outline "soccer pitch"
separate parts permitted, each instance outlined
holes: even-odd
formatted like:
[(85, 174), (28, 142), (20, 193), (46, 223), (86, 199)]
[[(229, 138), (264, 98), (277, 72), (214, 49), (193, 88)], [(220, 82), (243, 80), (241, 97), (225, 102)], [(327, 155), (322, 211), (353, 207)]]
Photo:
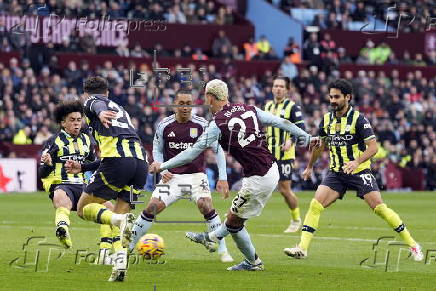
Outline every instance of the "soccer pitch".
[[(249, 221), (247, 226), (258, 254), (265, 264), (265, 272), (230, 272), (225, 270), (230, 264), (221, 264), (217, 254), (210, 254), (200, 245), (193, 244), (183, 237), (186, 230), (203, 231), (206, 225), (199, 223), (155, 223), (149, 232), (163, 236), (166, 246), (166, 255), (164, 264), (147, 264), (143, 262), (131, 264), (125, 283), (106, 283), (111, 271), (111, 266), (98, 266), (88, 263), (86, 257), (89, 253), (88, 261), (98, 249), (99, 231), (98, 225), (80, 220), (75, 213), (71, 214), (73, 249), (64, 251), (57, 246), (58, 242), (54, 234), (54, 211), (46, 193), (24, 194), (0, 194), (0, 290), (7, 290), (140, 290), (296, 290), (300, 289), (311, 290), (329, 289), (344, 290), (423, 290), (436, 288), (436, 263), (435, 192), (389, 193), (382, 194), (387, 205), (397, 211), (405, 222), (416, 240), (422, 245), (424, 254), (428, 255), (427, 262), (414, 262), (400, 246), (390, 243), (393, 239), (383, 239), (372, 249), (378, 238), (392, 236), (399, 243), (399, 237), (357, 197), (352, 192), (323, 212), (320, 223), (306, 260), (295, 260), (283, 255), (283, 248), (294, 246), (299, 240), (299, 234), (284, 234), (283, 230), (288, 226), (290, 215), (279, 193), (274, 193), (261, 216)], [(203, 219), (194, 204), (182, 199), (158, 216), (158, 221), (199, 221)], [(303, 218), (314, 192), (298, 192)], [(231, 200), (223, 200), (215, 193), (214, 204), (222, 217), (229, 207)], [(226, 242), (237, 264), (243, 259), (229, 235)], [(24, 250), (23, 245), (29, 237), (33, 237)], [(140, 204), (133, 213), (137, 213), (144, 207)], [(148, 201), (149, 194), (141, 200)]]

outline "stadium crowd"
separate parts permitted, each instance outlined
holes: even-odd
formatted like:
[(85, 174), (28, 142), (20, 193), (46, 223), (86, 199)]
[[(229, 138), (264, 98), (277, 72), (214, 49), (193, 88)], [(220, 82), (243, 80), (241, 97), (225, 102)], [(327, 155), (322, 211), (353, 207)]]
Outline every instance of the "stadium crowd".
[[(171, 104), (173, 95), (180, 87), (181, 76), (173, 70), (171, 79), (167, 81), (160, 80), (161, 89), (157, 99), (153, 99), (155, 81), (149, 68), (144, 64), (140, 70), (149, 74), (145, 88), (129, 88), (129, 69), (137, 69), (121, 65), (114, 67), (110, 61), (93, 72), (85, 61), (79, 65), (72, 61), (65, 70), (58, 69), (54, 64), (43, 68), (38, 74), (31, 66), (28, 60), (19, 61), (13, 57), (7, 64), (0, 64), (0, 93), (3, 97), (0, 103), (0, 140), (13, 142), (15, 144), (42, 144), (56, 129), (53, 119), (53, 111), (56, 103), (62, 98), (76, 98), (80, 96), (83, 79), (91, 75), (96, 74), (106, 77), (112, 87), (111, 98), (127, 110), (144, 143), (151, 144), (155, 125), (171, 112), (155, 105)], [(436, 78), (428, 80), (417, 71), (409, 73), (406, 80), (400, 80), (398, 72), (394, 71), (388, 76), (383, 73), (360, 71), (357, 76), (347, 71), (343, 77), (352, 81), (355, 89), (355, 98), (352, 103), (370, 119), (381, 146), (377, 156), (382, 163), (374, 163), (377, 168), (389, 159), (405, 167), (424, 168), (427, 175), (427, 188), (435, 189), (436, 173), (435, 91)], [(339, 77), (339, 72), (334, 70), (328, 74), (312, 65), (309, 69), (302, 69), (294, 79), (290, 94), (296, 102), (301, 104), (309, 132), (316, 134), (318, 125), (323, 114), (328, 111), (327, 85), (330, 80)], [(207, 78), (222, 78), (228, 82), (233, 102), (242, 102), (263, 107), (265, 101), (272, 98), (271, 90), (273, 73), (269, 71), (260, 78), (252, 78), (236, 77), (230, 65), (219, 68), (209, 65)], [(318, 164), (315, 180), (308, 184), (299, 180), (299, 175), (295, 175), (296, 187), (312, 187), (320, 178), (327, 165), (327, 152)], [(195, 103), (201, 105), (203, 101), (200, 90), (200, 77), (197, 70), (193, 70), (192, 80)], [(241, 168), (229, 157), (229, 176), (232, 184), (240, 179)], [(296, 163), (296, 169), (303, 169), (307, 158), (300, 155)], [(207, 159), (210, 170), (217, 170), (212, 156)], [(197, 115), (205, 116), (205, 111), (200, 107), (193, 109)]]
[(11, 1), (0, 2), (0, 10), (10, 14), (20, 15), (24, 14), (29, 15), (40, 15), (42, 16), (52, 14), (61, 15), (67, 18), (87, 17), (93, 19), (104, 17), (111, 19), (143, 19), (161, 21), (166, 21), (170, 23), (195, 24), (216, 24), (221, 25), (234, 23), (234, 14), (231, 8), (219, 5), (212, 1), (201, 0), (197, 1), (189, 0), (164, 0), (160, 1), (146, 0), (121, 0), (101, 1), (66, 0), (34, 1), (13, 0)]
[(327, 29), (350, 30), (354, 30), (368, 24), (373, 26), (374, 19), (380, 20), (380, 26), (376, 29), (383, 30), (383, 26), (386, 22), (394, 30), (398, 28), (400, 32), (413, 32), (424, 31), (429, 25), (432, 19), (436, 18), (436, 8), (432, 0), (413, 1), (409, 0), (398, 2), (386, 0), (377, 1), (373, 0), (365, 1), (358, 0), (346, 1), (339, 0), (317, 1), (293, 0), (267, 0), (278, 6), (287, 13), (292, 9), (318, 9), (323, 11), (316, 15), (310, 25), (317, 26), (322, 30)]
[[(314, 32), (307, 37), (301, 49), (291, 38), (285, 49), (285, 55), (278, 73), (292, 78), (291, 98), (302, 106), (305, 122), (309, 132), (315, 135), (322, 115), (328, 111), (327, 84), (333, 79), (343, 77), (353, 82), (355, 93), (353, 104), (369, 118), (377, 135), (381, 147), (374, 165), (380, 186), (387, 185), (381, 174), (386, 164), (392, 162), (404, 167), (424, 169), (427, 189), (436, 189), (436, 116), (435, 97), (436, 77), (425, 79), (419, 70), (419, 66), (436, 65), (436, 50), (425, 56), (418, 54), (412, 57), (406, 51), (400, 61), (386, 44), (376, 45), (369, 39), (357, 58), (351, 58), (344, 49), (337, 46), (326, 32), (321, 38)], [(33, 59), (39, 47), (30, 43), (25, 33), (11, 35), (1, 29), (4, 24), (0, 24), (0, 52), (20, 51), (23, 59), (11, 58), (8, 63), (0, 63), (0, 140), (20, 144), (42, 144), (56, 129), (53, 116), (54, 107), (59, 100), (66, 98), (78, 98), (82, 93), (83, 80), (95, 74), (108, 78), (111, 88), (111, 99), (120, 104), (128, 111), (144, 144), (151, 144), (156, 124), (171, 112), (155, 105), (171, 105), (173, 95), (179, 88), (184, 76), (171, 69), (171, 80), (159, 80), (159, 94), (155, 93), (154, 88), (157, 83), (150, 68), (144, 64), (137, 68), (133, 63), (116, 66), (109, 61), (94, 71), (86, 61), (78, 63), (70, 61), (66, 69), (60, 69), (55, 52), (77, 52), (96, 53), (96, 47), (92, 37), (72, 37), (59, 46), (49, 44)], [(214, 78), (221, 78), (227, 82), (231, 91), (232, 101), (251, 104), (263, 107), (267, 100), (272, 99), (273, 72), (267, 71), (261, 78), (253, 77), (249, 78), (237, 76), (231, 60), (279, 59), (264, 35), (256, 42), (252, 38), (240, 48), (234, 46), (226, 36), (224, 31), (220, 31), (208, 52), (188, 46), (170, 52), (158, 44), (148, 51), (138, 45), (131, 49), (121, 45), (112, 52), (121, 56), (147, 57), (153, 49), (158, 50), (160, 56), (205, 60), (211, 57), (223, 59), (223, 65), (208, 65), (206, 80), (192, 64), (192, 76), (193, 92), (196, 104), (202, 105), (201, 82)], [(100, 1), (88, 2), (78, 0), (74, 1), (48, 1), (47, 13), (60, 10), (68, 16), (99, 16), (107, 14), (114, 18), (121, 17), (133, 18), (144, 17), (183, 23), (178, 17), (171, 16), (175, 10), (185, 14), (186, 23), (193, 23), (188, 16), (193, 10), (196, 16), (205, 11), (207, 23), (229, 24), (233, 22), (230, 9), (226, 9), (227, 20), (219, 23), (219, 17), (223, 12), (222, 7), (216, 7), (213, 1), (199, 0), (149, 1), (144, 6), (137, 1)], [(394, 64), (403, 63), (416, 66), (416, 71), (409, 72), (405, 80), (400, 80), (398, 71), (392, 71), (388, 76), (383, 72), (361, 71), (355, 76), (351, 71), (339, 76), (338, 65), (347, 63), (368, 64)], [(294, 187), (309, 189), (319, 182), (327, 167), (328, 157), (326, 152), (316, 168), (314, 180), (307, 182), (302, 181), (298, 172), (304, 169), (308, 156), (302, 151), (295, 162)], [(373, 1), (355, 2), (331, 1), (324, 9), (350, 15), (365, 14), (378, 9)], [(129, 88), (129, 73), (131, 69), (146, 72), (144, 88)], [(28, 13), (33, 11), (18, 11), (24, 7), (22, 1), (13, 0), (0, 3), (0, 10), (15, 14)], [(241, 166), (228, 156), (229, 181), (232, 185), (241, 179)], [(212, 177), (217, 171), (213, 155), (207, 154), (208, 172)], [(282, 6), (305, 7), (309, 1), (281, 1)], [(432, 13), (427, 1), (420, 1), (416, 8)], [(205, 117), (203, 107), (194, 108), (194, 113)], [(307, 63), (307, 67), (297, 68), (302, 59)], [(25, 9), (35, 9), (34, 5)]]

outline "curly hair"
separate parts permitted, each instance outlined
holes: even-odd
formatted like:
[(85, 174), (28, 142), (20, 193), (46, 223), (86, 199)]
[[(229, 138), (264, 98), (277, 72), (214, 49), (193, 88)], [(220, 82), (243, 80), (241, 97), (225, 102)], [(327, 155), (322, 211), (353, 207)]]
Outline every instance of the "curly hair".
[(108, 90), (109, 86), (107, 80), (103, 78), (98, 76), (94, 76), (87, 79), (84, 83), (84, 84), (83, 88), (85, 93), (92, 94), (105, 94)]
[(342, 94), (346, 95), (350, 94), (350, 95), (352, 99), (353, 93), (353, 89), (352, 84), (348, 81), (344, 79), (337, 79), (329, 84), (328, 87), (329, 92), (330, 90), (330, 89), (334, 88), (340, 90)]
[(62, 102), (57, 105), (54, 111), (54, 113), (55, 121), (59, 124), (65, 119), (67, 115), (73, 112), (78, 112), (83, 116), (84, 107), (80, 100), (68, 100)]

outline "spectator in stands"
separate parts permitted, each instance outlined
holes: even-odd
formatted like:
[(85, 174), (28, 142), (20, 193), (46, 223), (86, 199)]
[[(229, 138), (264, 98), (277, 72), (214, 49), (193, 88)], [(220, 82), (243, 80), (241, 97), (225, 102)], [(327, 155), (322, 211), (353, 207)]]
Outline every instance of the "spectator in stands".
[(297, 64), (301, 63), (301, 51), (299, 45), (295, 42), (293, 37), (289, 37), (288, 42), (284, 50), (284, 56), (289, 59), (292, 63)]
[(367, 14), (365, 8), (365, 4), (363, 1), (359, 1), (356, 8), (352, 14), (351, 16), (353, 20), (354, 21), (365, 22), (367, 19)]
[(197, 48), (195, 53), (192, 55), (192, 59), (195, 60), (208, 60), (207, 54), (206, 56), (202, 51), (201, 48)]
[(18, 131), (14, 136), (13, 139), (13, 144), (17, 145), (21, 145), (32, 144), (32, 141), (30, 137), (31, 133), (31, 128), (27, 126)]
[(36, 135), (33, 143), (37, 145), (42, 145), (45, 141), (49, 139), (52, 134), (49, 130), (47, 126), (43, 125)]
[(311, 65), (317, 65), (317, 66), (321, 64), (321, 46), (318, 40), (318, 36), (315, 32), (311, 33), (309, 39), (306, 40), (303, 46), (303, 55), (304, 59), (309, 60)]
[(137, 43), (136, 45), (135, 43), (133, 50), (131, 50), (130, 55), (131, 57), (135, 57), (140, 58), (145, 56), (145, 52), (142, 50), (141, 45)]
[(347, 55), (346, 50), (345, 48), (341, 47), (337, 49), (338, 53), (338, 62), (341, 64), (348, 64), (353, 62), (349, 55)]
[(224, 30), (220, 30), (218, 34), (218, 37), (214, 39), (212, 47), (212, 51), (214, 56), (219, 56), (222, 51), (222, 47), (227, 47), (227, 51), (229, 51), (230, 53), (232, 45), (229, 39), (228, 39)]
[(234, 45), (232, 47), (231, 55), (233, 56), (231, 56), (233, 60), (244, 60), (244, 56), (240, 53), (238, 46)]
[(96, 46), (94, 37), (91, 34), (87, 33), (86, 32), (84, 36), (80, 38), (80, 46), (82, 50), (86, 53), (91, 54), (95, 54), (96, 52)]
[(321, 57), (324, 58), (325, 58), (328, 53), (331, 52), (336, 58), (336, 45), (335, 41), (331, 40), (330, 34), (329, 33), (325, 33), (323, 37), (323, 39), (320, 43), (321, 47)]
[(255, 42), (253, 37), (250, 37), (249, 42), (243, 44), (244, 49), (245, 53), (245, 60), (248, 61), (252, 59), (257, 55), (259, 51), (256, 43)]
[(256, 44), (259, 52), (264, 54), (268, 54), (269, 53), (271, 49), (271, 45), (269, 41), (268, 40), (265, 35), (262, 35), (259, 40)]
[(311, 24), (312, 26), (316, 26), (319, 27), (320, 30), (323, 30), (327, 28), (326, 22), (325, 21), (323, 12), (315, 15), (314, 19)]
[(180, 10), (180, 6), (176, 4), (172, 8), (171, 7), (167, 16), (167, 21), (170, 23), (177, 23), (186, 24), (187, 22), (187, 20), (185, 14)]
[(147, 12), (145, 7), (138, 3), (137, 2), (134, 9), (129, 11), (127, 15), (127, 18), (130, 19), (146, 19), (147, 17)]
[(298, 72), (297, 67), (287, 58), (285, 58), (280, 67), (280, 69), (282, 73), (282, 75), (288, 77), (292, 80), (293, 79), (297, 76)]
[(128, 42), (128, 40), (126, 39), (122, 41), (121, 40), (116, 50), (116, 54), (119, 56), (124, 57), (128, 57), (130, 56), (130, 52), (127, 46)]
[(148, 16), (147, 16), (149, 20), (159, 20), (164, 21), (165, 19), (163, 11), (163, 7), (158, 3), (160, 2), (155, 2), (151, 4), (149, 8), (149, 12)]

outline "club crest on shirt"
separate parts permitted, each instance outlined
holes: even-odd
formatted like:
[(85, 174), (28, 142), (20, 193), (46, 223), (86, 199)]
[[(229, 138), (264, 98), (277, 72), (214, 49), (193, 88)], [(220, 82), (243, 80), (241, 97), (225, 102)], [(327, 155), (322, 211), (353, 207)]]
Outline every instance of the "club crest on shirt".
[(196, 128), (190, 128), (190, 137), (192, 138), (196, 138), (198, 135), (198, 129)]

